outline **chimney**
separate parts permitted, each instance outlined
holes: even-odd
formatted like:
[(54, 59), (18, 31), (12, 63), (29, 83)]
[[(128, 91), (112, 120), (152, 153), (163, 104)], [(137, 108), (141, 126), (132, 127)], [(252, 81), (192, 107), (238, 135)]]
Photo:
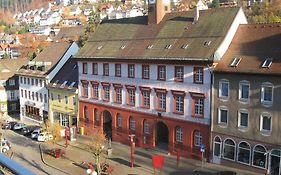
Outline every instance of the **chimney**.
[(170, 9), (170, 7), (169, 3), (164, 5), (162, 1), (163, 0), (148, 0), (148, 24), (159, 24), (165, 15)]
[(199, 19), (199, 9), (197, 5), (196, 5), (194, 9), (194, 22), (196, 23)]

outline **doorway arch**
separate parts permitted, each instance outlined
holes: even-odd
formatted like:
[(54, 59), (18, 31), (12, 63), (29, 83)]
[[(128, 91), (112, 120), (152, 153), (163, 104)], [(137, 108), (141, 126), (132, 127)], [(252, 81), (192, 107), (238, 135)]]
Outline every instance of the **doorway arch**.
[(112, 137), (112, 117), (110, 112), (106, 110), (103, 112), (103, 131), (108, 139), (111, 139)]
[(156, 134), (157, 132), (156, 137), (157, 137), (156, 140), (156, 146), (161, 149), (168, 150), (169, 138), (169, 130), (167, 126), (164, 122), (161, 121), (157, 123), (156, 128)]

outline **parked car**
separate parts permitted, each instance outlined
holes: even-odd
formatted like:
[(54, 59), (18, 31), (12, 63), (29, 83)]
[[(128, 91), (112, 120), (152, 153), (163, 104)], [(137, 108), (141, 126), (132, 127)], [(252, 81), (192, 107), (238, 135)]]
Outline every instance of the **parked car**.
[(18, 123), (14, 125), (12, 129), (15, 130), (20, 130), (24, 128), (25, 127), (27, 127), (27, 125), (23, 123)]
[(5, 123), (2, 127), (2, 129), (12, 129), (14, 126), (15, 125), (18, 123), (14, 121), (12, 121)]
[(39, 126), (27, 126), (23, 128), (22, 127), (21, 134), (24, 135), (31, 135), (31, 134), (34, 130), (42, 128)]
[(31, 134), (31, 138), (33, 139), (37, 139), (38, 137), (38, 136), (42, 130), (42, 128), (38, 128), (34, 130), (33, 130)]
[(48, 141), (53, 139), (53, 135), (51, 133), (47, 132), (41, 132), (38, 136), (37, 140), (43, 142)]
[(2, 152), (4, 153), (11, 149), (11, 146), (9, 142), (7, 141), (9, 140), (3, 139), (2, 142)]

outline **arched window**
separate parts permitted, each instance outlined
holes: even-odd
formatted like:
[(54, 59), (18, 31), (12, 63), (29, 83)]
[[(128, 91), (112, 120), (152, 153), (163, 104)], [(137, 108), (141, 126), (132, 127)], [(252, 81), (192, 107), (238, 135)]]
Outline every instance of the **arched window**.
[(135, 133), (136, 127), (136, 123), (134, 118), (132, 117), (130, 117), (129, 120), (129, 129), (131, 133)]
[(194, 130), (193, 140), (194, 146), (199, 147), (200, 147), (200, 146), (202, 143), (202, 136), (200, 132), (196, 130), (195, 132)]
[(84, 120), (87, 122), (89, 122), (89, 115), (87, 106), (84, 106)]
[(238, 155), (238, 159), (237, 161), (241, 163), (250, 164), (251, 150), (250, 145), (248, 143), (244, 142), (240, 142), (238, 146), (238, 150), (237, 150), (238, 152), (237, 157)]
[(122, 128), (122, 125), (123, 121), (121, 120), (123, 120), (121, 115), (118, 113), (116, 118), (117, 120), (116, 125), (117, 123), (117, 128)]
[(221, 157), (221, 140), (219, 136), (216, 136), (214, 139), (214, 145), (213, 152), (214, 156)]
[(183, 141), (183, 132), (181, 127), (177, 126), (176, 129), (176, 142), (178, 142), (182, 143)]
[(100, 117), (98, 109), (95, 108), (94, 111), (94, 120), (96, 124), (100, 121)]
[(235, 152), (236, 146), (235, 142), (231, 139), (226, 139), (224, 142), (224, 149), (223, 156), (225, 159), (234, 160), (235, 160)]
[(256, 167), (264, 168), (266, 167), (267, 153), (266, 148), (264, 146), (260, 145), (256, 145), (253, 150), (253, 166), (258, 166)]
[(272, 151), (271, 149), (270, 155), (270, 159), (269, 157), (270, 163), (270, 172), (272, 175), (279, 174), (280, 174), (281, 168), (280, 170), (281, 166), (280, 168), (281, 154), (281, 150), (279, 149), (273, 149)]
[(150, 129), (149, 122), (146, 120), (144, 120), (143, 125), (143, 130), (144, 134), (150, 134)]

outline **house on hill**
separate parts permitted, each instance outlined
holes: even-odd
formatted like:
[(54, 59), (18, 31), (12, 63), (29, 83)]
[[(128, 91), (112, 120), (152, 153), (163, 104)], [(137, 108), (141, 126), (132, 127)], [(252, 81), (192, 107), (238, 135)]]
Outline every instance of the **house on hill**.
[(79, 73), (79, 117), (80, 127), (84, 127), (86, 135), (90, 135), (101, 129), (110, 139), (125, 144), (129, 143), (128, 137), (133, 134), (137, 146), (145, 148), (159, 148), (173, 154), (180, 150), (181, 156), (201, 158), (200, 148), (205, 147), (204, 157), (209, 157), (211, 109), (211, 90), (213, 65), (220, 60), (226, 51), (239, 25), (247, 23), (244, 13), (241, 8), (223, 8), (203, 10), (196, 8), (191, 11), (169, 13), (169, 6), (164, 6), (160, 0), (150, 0), (148, 6), (148, 16), (144, 16), (114, 20), (103, 21), (75, 57), (78, 61)]

